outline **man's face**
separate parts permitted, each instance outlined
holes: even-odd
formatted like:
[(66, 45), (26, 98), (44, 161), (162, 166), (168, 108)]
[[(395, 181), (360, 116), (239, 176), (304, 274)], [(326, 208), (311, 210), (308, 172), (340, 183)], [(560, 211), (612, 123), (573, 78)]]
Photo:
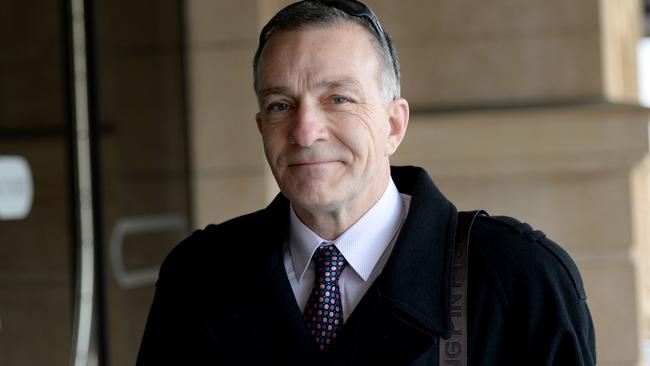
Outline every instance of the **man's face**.
[(366, 31), (355, 23), (343, 23), (335, 26), (314, 26), (292, 31), (281, 31), (273, 35), (263, 50), (258, 68), (259, 85), (258, 94), (260, 109), (256, 119), (263, 140), (266, 157), (281, 191), (290, 199), (294, 206), (315, 215), (322, 213), (365, 211), (377, 200), (386, 187), (390, 171), (388, 158), (396, 149), (404, 134), (395, 123), (395, 104), (408, 121), (408, 107), (403, 99), (385, 104), (378, 84), (380, 68), (377, 53)]

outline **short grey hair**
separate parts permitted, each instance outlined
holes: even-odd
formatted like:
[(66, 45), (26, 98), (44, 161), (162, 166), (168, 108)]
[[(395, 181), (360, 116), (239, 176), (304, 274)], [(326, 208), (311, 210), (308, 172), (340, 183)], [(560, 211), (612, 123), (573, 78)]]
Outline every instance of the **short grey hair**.
[(380, 63), (379, 86), (386, 103), (399, 98), (401, 93), (400, 82), (400, 67), (396, 52), (388, 33), (384, 31), (386, 43), (383, 42), (370, 21), (364, 17), (358, 17), (350, 15), (343, 11), (333, 7), (325, 5), (317, 1), (307, 0), (294, 3), (279, 11), (267, 24), (263, 29), (266, 33), (260, 35), (260, 41), (253, 60), (254, 90), (257, 94), (259, 85), (258, 70), (261, 54), (267, 41), (274, 32), (300, 29), (309, 26), (332, 26), (344, 21), (356, 23), (363, 27), (372, 37)]

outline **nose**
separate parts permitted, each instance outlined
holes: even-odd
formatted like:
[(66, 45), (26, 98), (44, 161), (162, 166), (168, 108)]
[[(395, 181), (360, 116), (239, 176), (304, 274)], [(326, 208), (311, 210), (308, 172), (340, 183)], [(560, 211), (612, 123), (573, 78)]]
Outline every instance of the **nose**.
[(289, 142), (304, 147), (311, 147), (315, 142), (327, 139), (328, 135), (326, 120), (324, 113), (316, 106), (314, 106), (303, 104), (298, 109), (294, 116), (294, 120), (289, 133)]

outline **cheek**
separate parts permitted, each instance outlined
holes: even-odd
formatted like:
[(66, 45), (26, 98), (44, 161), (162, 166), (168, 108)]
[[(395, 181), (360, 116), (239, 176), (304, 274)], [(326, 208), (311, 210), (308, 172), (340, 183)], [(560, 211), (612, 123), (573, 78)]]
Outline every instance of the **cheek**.
[(348, 124), (339, 129), (336, 134), (338, 142), (342, 144), (345, 148), (354, 155), (355, 160), (374, 160), (373, 156), (376, 155), (381, 154), (385, 148), (384, 144), (378, 143), (381, 138), (382, 131), (370, 128), (367, 124), (354, 121), (354, 123)]
[(276, 172), (283, 170), (282, 162), (282, 158), (287, 152), (289, 147), (288, 140), (286, 137), (285, 132), (280, 126), (269, 126), (263, 133), (262, 135), (264, 150), (267, 161), (271, 169)]
[(280, 140), (276, 135), (267, 129), (262, 135), (263, 144), (265, 153), (270, 163), (274, 165), (275, 163), (275, 157), (278, 155), (280, 148), (279, 144)]
[(372, 136), (375, 152), (382, 157), (385, 156), (390, 148), (389, 138), (390, 134), (390, 128), (389, 123), (386, 119), (381, 125), (376, 126)]
[(376, 159), (382, 157), (387, 147), (387, 142), (388, 130), (384, 126), (372, 125), (366, 125), (364, 131), (364, 135), (359, 137), (359, 145), (366, 150), (370, 160), (371, 159)]

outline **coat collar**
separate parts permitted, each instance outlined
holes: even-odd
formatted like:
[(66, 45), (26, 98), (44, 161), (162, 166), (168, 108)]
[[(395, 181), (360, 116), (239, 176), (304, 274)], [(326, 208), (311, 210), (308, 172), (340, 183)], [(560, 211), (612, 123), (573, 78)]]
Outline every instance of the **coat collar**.
[[(333, 358), (345, 357), (348, 362), (351, 354), (362, 359), (367, 353), (378, 357), (384, 352), (386, 357), (400, 357), (400, 360), (412, 359), (434, 344), (435, 340), (440, 337), (447, 338), (451, 332), (450, 304), (449, 293), (453, 247), (456, 224), (456, 208), (443, 196), (423, 169), (415, 167), (391, 167), (391, 174), (399, 191), (412, 196), (409, 211), (390, 257), (383, 271), (365, 295), (344, 326), (334, 350)], [(268, 233), (273, 233), (269, 241), (273, 246), (268, 278), (272, 299), (291, 333), (296, 333), (298, 338), (304, 336), (306, 331), (284, 270), (282, 258), (282, 244), (286, 238), (289, 203), (280, 193), (265, 211)], [(384, 345), (386, 349), (378, 351), (378, 345)]]
[(415, 167), (392, 167), (392, 173), (400, 192), (411, 195), (411, 205), (406, 219), (385, 269), (376, 281), (385, 302), (424, 326), (439, 336), (446, 337), (451, 333), (450, 303), (449, 292), (451, 281), (451, 269), (457, 217), (456, 207), (443, 196), (423, 169)]

